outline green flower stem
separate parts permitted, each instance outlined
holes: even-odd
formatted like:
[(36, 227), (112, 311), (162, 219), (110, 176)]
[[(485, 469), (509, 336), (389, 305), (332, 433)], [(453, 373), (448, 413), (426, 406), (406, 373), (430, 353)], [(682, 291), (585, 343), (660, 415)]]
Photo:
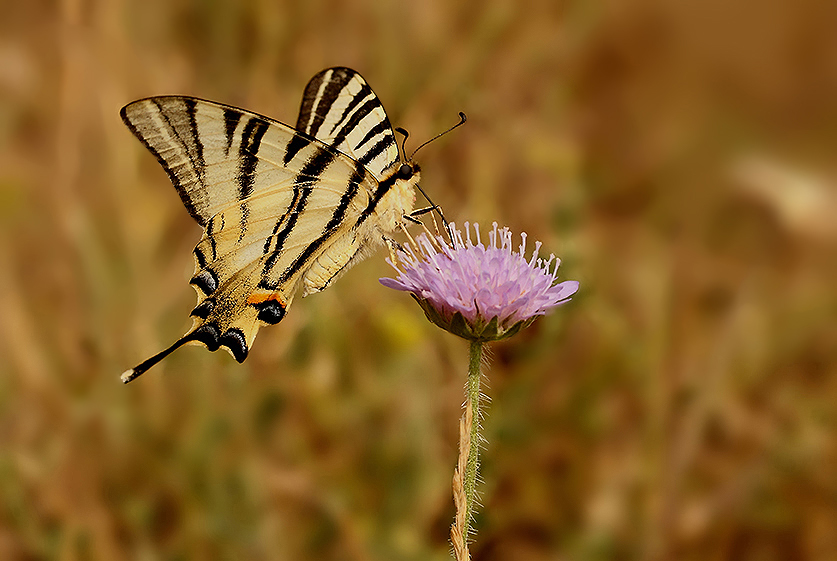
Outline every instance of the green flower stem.
[(479, 341), (471, 341), (468, 379), (467, 384), (467, 397), (466, 408), (470, 407), (472, 411), (472, 421), (470, 429), (470, 437), (464, 481), (464, 488), (466, 496), (466, 525), (462, 530), (465, 544), (467, 544), (469, 529), (472, 522), (476, 508), (475, 499), (475, 491), (479, 465), (478, 460), (480, 441), (480, 387), (482, 352), (483, 343)]

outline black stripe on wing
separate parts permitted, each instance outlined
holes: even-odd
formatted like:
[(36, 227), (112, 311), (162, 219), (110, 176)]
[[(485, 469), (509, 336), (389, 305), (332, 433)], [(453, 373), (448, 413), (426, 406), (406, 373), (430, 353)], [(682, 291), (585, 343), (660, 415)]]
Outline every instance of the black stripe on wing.
[(184, 98), (184, 103), (189, 122), (189, 132), (188, 137), (193, 144), (195, 153), (192, 162), (201, 183), (205, 185), (205, 173), (206, 163), (204, 159), (202, 140), (198, 131), (196, 112), (197, 100), (190, 98)]
[(283, 162), (286, 166), (298, 153), (312, 142), (312, 139), (301, 134), (296, 133), (286, 147), (286, 152), (283, 159)]
[[(355, 109), (360, 102), (366, 100), (371, 95), (373, 100), (377, 101), (377, 97), (373, 93), (370, 86), (365, 82), (358, 93), (354, 95), (335, 124), (335, 127), (341, 123), (345, 122), (349, 116)], [(379, 101), (378, 105), (382, 107)]]
[[(190, 163), (193, 173), (197, 175), (199, 182), (205, 185), (205, 165), (202, 146), (197, 129), (196, 118), (196, 100), (191, 98), (181, 98), (182, 108), (177, 106), (171, 107), (164, 107), (159, 99), (154, 99), (153, 101), (170, 134), (177, 140)], [(181, 115), (186, 115), (185, 123)]]
[(228, 156), (233, 141), (235, 137), (234, 134), (237, 128), (242, 115), (240, 111), (229, 108), (223, 108), (223, 115), (225, 130), (225, 156)]
[(259, 160), (258, 153), (262, 138), (269, 127), (269, 123), (257, 118), (251, 118), (245, 126), (242, 135), (239, 152), (239, 168), (237, 180), (239, 191), (239, 200), (245, 199), (251, 195), (253, 191), (255, 174), (256, 168)]
[(249, 206), (242, 202), (253, 194), (255, 174), (259, 160), (258, 153), (262, 139), (270, 124), (258, 118), (251, 118), (246, 124), (243, 131), (239, 151), (239, 166), (237, 179), (238, 189), (238, 199), (242, 201), (241, 207), (240, 232), (239, 241), (243, 238), (248, 228)]
[(297, 256), (288, 268), (281, 274), (276, 286), (285, 282), (307, 265), (315, 254), (334, 234), (344, 221), (350, 205), (360, 191), (360, 186), (366, 178), (367, 171), (364, 166), (358, 163), (350, 180), (349, 184), (338, 205), (319, 237), (314, 240)]
[(362, 165), (366, 166), (396, 142), (392, 134), (385, 135), (385, 136), (374, 145), (365, 153), (358, 160)]
[(309, 82), (303, 94), (303, 99), (297, 123), (297, 129), (317, 138), (320, 127), (332, 106), (348, 83), (357, 73), (350, 69), (341, 67), (337, 67), (322, 71), (313, 77)]
[[(382, 133), (386, 132), (391, 131), (390, 123), (387, 121), (382, 121), (370, 129), (367, 133), (355, 146), (356, 151), (360, 149), (364, 145), (371, 140)], [(389, 134), (385, 136), (393, 137)]]
[[(150, 100), (139, 100), (120, 109), (120, 115), (124, 123), (146, 148), (149, 152), (153, 154), (167, 174), (178, 193), (185, 207), (191, 216), (201, 225), (205, 225), (205, 219), (198, 211), (186, 191), (175, 166), (171, 166), (167, 160), (162, 155), (148, 140), (147, 129), (149, 123), (145, 120), (143, 115), (137, 116), (136, 123), (128, 114), (129, 110), (138, 103), (144, 103)], [(157, 107), (159, 112), (159, 103), (154, 103)]]
[[(371, 216), (375, 211), (377, 206), (381, 200), (394, 185), (399, 178), (397, 173), (393, 173), (379, 183), (373, 196), (369, 201), (365, 209), (361, 213), (353, 228), (357, 228)], [(412, 164), (413, 174), (418, 173), (419, 170), (417, 164)]]
[[(285, 242), (305, 209), (306, 203), (316, 181), (338, 154), (328, 149), (319, 149), (306, 163), (294, 181), (294, 195), (289, 212), (282, 217), (282, 225), (274, 235), (275, 241), (275, 247), (265, 262), (264, 271), (270, 271), (282, 253)], [(279, 283), (271, 283), (264, 277), (259, 283), (259, 287), (275, 290)], [(265, 247), (269, 247), (270, 239), (267, 240)]]
[(368, 100), (354, 112), (349, 120), (343, 123), (338, 132), (330, 143), (333, 146), (338, 146), (346, 140), (347, 136), (353, 132), (363, 118), (375, 109), (382, 107), (376, 97)]
[[(381, 102), (361, 75), (349, 68), (335, 67), (319, 73), (309, 82), (304, 93), (297, 125), (298, 129), (333, 147), (364, 164), (379, 180), (390, 166), (398, 161), (398, 150), (393, 129)], [(303, 142), (294, 140), (289, 147), (300, 150)], [(373, 143), (369, 148), (366, 143)]]

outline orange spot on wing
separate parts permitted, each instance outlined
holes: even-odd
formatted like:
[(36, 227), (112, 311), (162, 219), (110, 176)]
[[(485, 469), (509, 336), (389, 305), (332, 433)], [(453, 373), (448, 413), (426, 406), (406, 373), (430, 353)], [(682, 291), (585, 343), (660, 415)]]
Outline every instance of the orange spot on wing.
[(285, 304), (276, 293), (257, 293), (251, 294), (248, 298), (248, 304), (259, 304), (267, 301), (274, 300), (284, 307)]

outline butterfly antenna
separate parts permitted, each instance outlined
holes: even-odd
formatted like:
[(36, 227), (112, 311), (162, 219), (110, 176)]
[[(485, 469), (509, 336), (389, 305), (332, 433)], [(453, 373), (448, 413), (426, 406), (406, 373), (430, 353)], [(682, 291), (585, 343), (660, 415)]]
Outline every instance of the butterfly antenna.
[[(419, 184), (414, 185), (431, 206), (426, 209), (419, 210), (410, 217), (413, 219), (417, 216), (429, 211), (431, 212), (435, 211), (439, 216), (450, 239), (452, 240), (451, 232), (449, 224), (440, 207), (432, 201)], [(452, 131), (462, 125), (467, 121), (467, 117), (463, 112), (459, 112), (460, 121), (448, 129), (440, 133), (418, 146), (406, 160), (411, 162), (416, 153), (422, 148), (431, 142)], [(406, 151), (405, 144), (410, 133), (401, 127), (394, 129), (405, 137), (402, 143), (402, 158)]]
[(437, 135), (421, 144), (418, 148), (415, 149), (408, 159), (411, 161), (417, 152), (422, 148), (431, 142), (443, 136), (457, 128), (462, 125), (467, 121), (467, 117), (463, 112), (459, 112), (460, 121), (448, 129), (438, 134)]

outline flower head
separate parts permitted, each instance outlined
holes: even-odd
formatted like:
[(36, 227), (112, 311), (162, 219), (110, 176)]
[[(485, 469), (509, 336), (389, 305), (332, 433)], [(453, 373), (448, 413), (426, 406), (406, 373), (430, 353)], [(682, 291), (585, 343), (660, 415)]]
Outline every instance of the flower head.
[(526, 234), (521, 232), (522, 241), (517, 252), (513, 249), (511, 231), (494, 223), (487, 246), (481, 242), (478, 224), (473, 224), (477, 243), (471, 241), (470, 226), (465, 222), (464, 235), (451, 223), (452, 241), (450, 245), (440, 237), (432, 238), (422, 233), (406, 250), (399, 250), (397, 256), (398, 263), (388, 260), (398, 273), (397, 279), (381, 278), (379, 282), (390, 288), (410, 292), (433, 323), (461, 337), (476, 341), (491, 341), (511, 336), (551, 309), (566, 302), (578, 289), (578, 281), (556, 283), (559, 260), (552, 254), (547, 261), (537, 256), (542, 243), (536, 241), (533, 255), (527, 260), (525, 256)]

